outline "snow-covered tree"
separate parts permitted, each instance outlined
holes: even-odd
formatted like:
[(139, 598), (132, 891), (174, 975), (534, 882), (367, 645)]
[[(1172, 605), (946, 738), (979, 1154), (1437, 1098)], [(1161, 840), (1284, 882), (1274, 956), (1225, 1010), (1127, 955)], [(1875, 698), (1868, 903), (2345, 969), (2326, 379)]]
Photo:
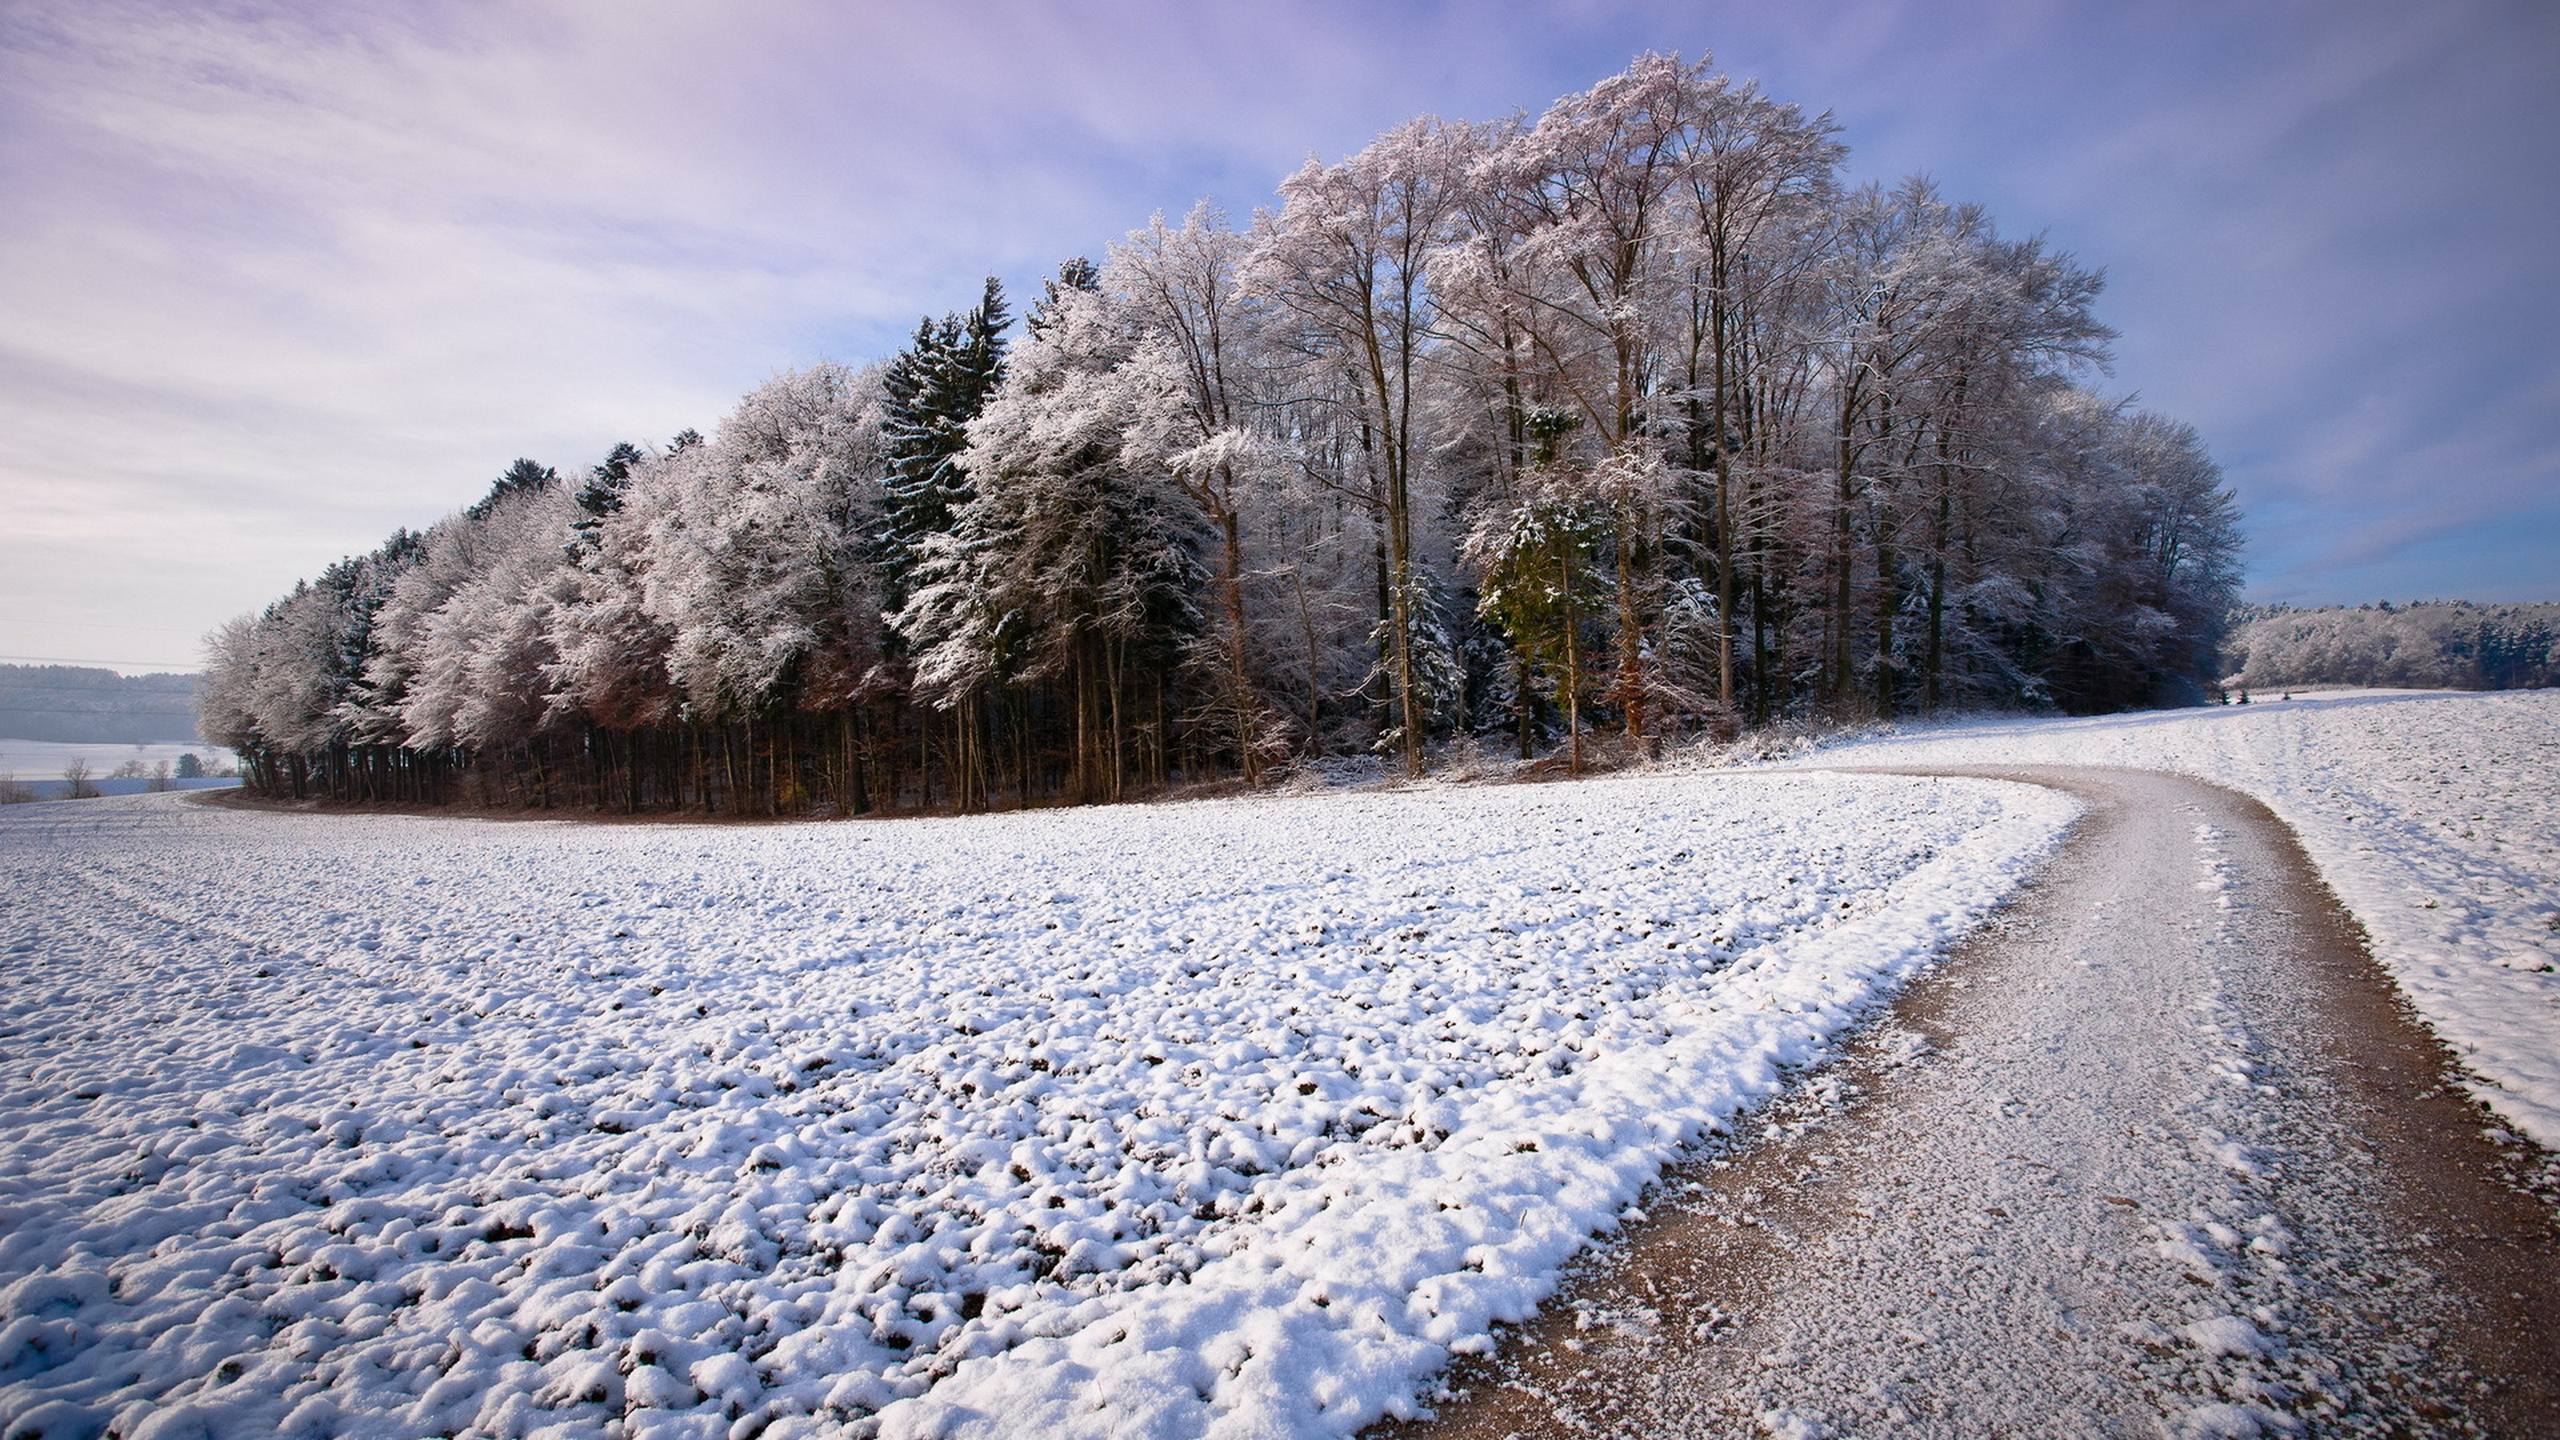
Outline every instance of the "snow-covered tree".
[(983, 702), (999, 682), (1053, 682), (1065, 688), (1073, 726), (1069, 785), (1080, 799), (1116, 798), (1126, 784), (1131, 716), (1152, 692), (1160, 718), (1186, 643), (1200, 632), (1202, 510), (1176, 470), (1192, 427), (1183, 361), (1163, 339), (1142, 335), (1127, 312), (1100, 293), (1070, 286), (1055, 297), (1041, 332), (1021, 346), (1006, 384), (972, 425), (965, 462), (977, 488), (948, 535), (928, 552), (921, 583), (896, 623), (915, 640), (918, 695), (960, 720), (963, 804), (985, 800)]
[(1288, 458), (1258, 421), (1267, 401), (1266, 313), (1241, 276), (1251, 242), (1227, 226), (1224, 215), (1203, 201), (1176, 229), (1157, 216), (1114, 249), (1102, 283), (1149, 344), (1129, 359), (1156, 373), (1155, 385), (1169, 381), (1175, 404), (1170, 417), (1151, 412), (1135, 433), (1187, 494), (1217, 535), (1214, 584), (1220, 623), (1208, 633), (1209, 668), (1220, 680), (1213, 710), (1248, 784), (1256, 782), (1266, 751), (1276, 748), (1278, 718), (1259, 689), (1248, 603), (1245, 521), (1246, 511), (1275, 490)]
[(965, 314), (920, 323), (913, 342), (884, 371), (881, 428), (885, 470), (880, 561), (890, 581), (892, 603), (900, 603), (929, 537), (947, 532), (971, 492), (962, 456), (967, 444), (966, 430), (1003, 379), (1010, 317), (1000, 284), (990, 277), (978, 305)]
[[(1285, 756), (1383, 750), (1408, 774), (1453, 733), (1511, 731), (1523, 754), (1560, 737), (1571, 765), (1697, 731), (1810, 713), (1885, 715), (1983, 703), (2097, 709), (2190, 697), (2212, 683), (2239, 568), (2235, 504), (2199, 435), (2094, 388), (2107, 356), (2097, 272), (1919, 180), (1847, 188), (1837, 126), (1698, 61), (1651, 54), (1535, 115), (1479, 124), (1417, 118), (1337, 161), (1309, 160), (1242, 234), (1206, 205), (1059, 268), (1013, 338), (997, 284), (871, 371), (815, 364), (757, 386), (709, 436), (687, 429), (659, 450), (623, 443), (572, 482), (520, 459), (474, 504), (340, 564), (210, 638), (203, 719), (267, 788), (352, 798), (481, 799), (765, 809), (1083, 799), (1227, 774), (1253, 784)], [(2380, 610), (2345, 617), (2255, 616), (2226, 663), (2252, 677), (2322, 673), (2421, 683), (2531, 684), (2554, 673), (2552, 617)]]
[(1426, 699), (1419, 685), (1414, 656), (1414, 619), (1425, 579), (1417, 571), (1415, 480), (1428, 437), (1417, 432), (1417, 393), (1434, 332), (1434, 269), (1444, 248), (1457, 239), (1475, 146), (1468, 130), (1425, 118), (1398, 127), (1347, 160), (1328, 166), (1312, 161), (1281, 183), (1281, 207), (1262, 216), (1247, 267), (1253, 286), (1287, 317), (1296, 347), (1308, 364), (1340, 375), (1355, 412), (1385, 556), (1383, 665), (1394, 697), (1396, 745), (1406, 774), (1423, 770)]

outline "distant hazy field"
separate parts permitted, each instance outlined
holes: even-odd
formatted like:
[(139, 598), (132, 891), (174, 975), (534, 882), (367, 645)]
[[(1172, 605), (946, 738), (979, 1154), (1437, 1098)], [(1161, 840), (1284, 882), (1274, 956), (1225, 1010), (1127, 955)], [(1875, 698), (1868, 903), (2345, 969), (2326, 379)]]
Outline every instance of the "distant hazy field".
[[(61, 798), (67, 795), (68, 785), (61, 779), (63, 770), (75, 759), (87, 761), (93, 782), (102, 793), (112, 795), (144, 792), (149, 784), (147, 779), (110, 779), (110, 773), (130, 760), (138, 760), (147, 770), (164, 760), (174, 772), (179, 755), (192, 752), (209, 769), (229, 766), (234, 758), (228, 750), (206, 744), (92, 742), (78, 743), (0, 738), (0, 778), (12, 778), (30, 786), (43, 798)], [(172, 787), (187, 789), (220, 788), (238, 784), (237, 779), (205, 779), (183, 782), (172, 780)]]
[[(149, 793), (152, 781), (146, 779), (118, 778), (96, 776), (90, 782), (100, 795), (115, 796)], [(69, 799), (69, 784), (60, 778), (21, 777), (16, 782), (30, 788), (39, 800)], [(188, 780), (170, 779), (168, 789), (184, 791), (235, 788), (241, 783), (237, 777), (208, 778)]]
[(12, 775), (23, 780), (58, 778), (65, 767), (75, 759), (86, 759), (94, 775), (102, 777), (129, 760), (138, 760), (147, 768), (164, 759), (174, 768), (180, 755), (192, 752), (209, 768), (229, 765), (233, 758), (228, 750), (208, 744), (99, 742), (79, 743), (0, 738), (0, 775)]

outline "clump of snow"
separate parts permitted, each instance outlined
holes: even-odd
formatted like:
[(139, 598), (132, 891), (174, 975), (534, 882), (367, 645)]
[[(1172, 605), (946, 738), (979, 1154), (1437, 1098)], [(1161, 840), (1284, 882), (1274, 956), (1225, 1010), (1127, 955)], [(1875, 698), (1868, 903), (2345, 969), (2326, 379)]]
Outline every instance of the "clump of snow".
[(2299, 1433), (2303, 1427), (2289, 1417), (2268, 1410), (2264, 1407), (2218, 1402), (2195, 1407), (2178, 1417), (2170, 1433), (2195, 1440), (2247, 1440), (2273, 1432), (2283, 1434)]
[(1783, 1410), (1772, 1410), (1757, 1417), (1762, 1431), (1773, 1440), (1826, 1440), (1831, 1433), (1829, 1427), (1820, 1420), (1797, 1411)]
[(1569, 1254), (1614, 1224), (1668, 1157), (1776, 1086), (1875, 998), (1978, 919), (2053, 842), (2075, 807), (2051, 792), (1974, 783), (1729, 775), (797, 827), (560, 824), (240, 813), (147, 796), (0, 814), (0, 1430), (147, 1433), (636, 1433), (1330, 1434), (1402, 1413), (1452, 1350), (1532, 1310)]
[(2188, 1342), (2204, 1354), (2218, 1356), (2254, 1357), (2270, 1353), (2272, 1343), (2254, 1326), (2240, 1316), (2224, 1314), (2189, 1322), (2180, 1329)]
[(2425, 1021), (2455, 1050), (2492, 1109), (2545, 1146), (2560, 1149), (2560, 895), (2560, 691), (2469, 694), (2364, 691), (2305, 696), (2285, 701), (2084, 719), (2003, 720), (1914, 727), (1833, 747), (1809, 763), (1856, 765), (2110, 765), (2188, 773), (2250, 794), (2288, 822), (2319, 871), (2367, 931), (2378, 958)]

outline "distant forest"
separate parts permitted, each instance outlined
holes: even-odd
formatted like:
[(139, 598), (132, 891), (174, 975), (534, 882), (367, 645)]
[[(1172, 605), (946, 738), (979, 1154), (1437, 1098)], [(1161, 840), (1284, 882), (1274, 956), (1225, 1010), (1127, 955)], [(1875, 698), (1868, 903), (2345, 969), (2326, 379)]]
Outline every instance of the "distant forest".
[(630, 446), (570, 475), (524, 459), (467, 509), (342, 563), (212, 636), (203, 707), (208, 736), (241, 749), (251, 784), (297, 796), (765, 813), (1106, 800), (1364, 752), (1411, 776), (1455, 742), (1549, 757), (1565, 771), (1793, 716), (1892, 716), (1983, 704), (2091, 711), (2191, 698), (2209, 689), (2239, 571), (2235, 504), (2195, 430), (2096, 390), (2108, 355), (2098, 272), (1919, 180), (1851, 186), (1835, 123), (1705, 66), (1655, 54), (1529, 119), (1407, 122), (1337, 164), (1309, 162), (1242, 228), (1212, 207), (1138, 227), (1101, 262), (1066, 261), (1019, 327), (996, 283), (879, 365), (807, 367), (759, 386), (710, 434)]
[(2279, 606), (2240, 608), (2224, 650), (2230, 685), (2258, 688), (2328, 684), (2499, 690), (2560, 685), (2560, 603), (2494, 605), (2441, 601), (2301, 609)]
[(122, 676), (107, 669), (69, 666), (0, 664), (0, 737), (37, 741), (141, 743), (160, 742), (183, 743), (197, 739), (196, 675), (181, 673)]

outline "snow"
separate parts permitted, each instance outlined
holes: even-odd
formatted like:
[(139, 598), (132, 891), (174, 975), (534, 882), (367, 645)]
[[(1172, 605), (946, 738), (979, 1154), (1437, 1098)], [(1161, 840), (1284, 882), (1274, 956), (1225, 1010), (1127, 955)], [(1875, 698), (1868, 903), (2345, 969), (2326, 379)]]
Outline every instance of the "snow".
[(2274, 1346), (2254, 1325), (2238, 1316), (2223, 1314), (2191, 1322), (2182, 1327), (2181, 1334), (2198, 1350), (2209, 1356), (2255, 1357), (2270, 1353)]
[(2082, 764), (2169, 770), (2224, 784), (2264, 803), (2293, 829), (2316, 867), (2367, 932), (2377, 958), (2430, 1027), (2451, 1046), (2475, 1080), (2474, 1091), (2504, 1119), (2547, 1147), (2560, 1148), (2560, 877), (2560, 691), (2496, 693), (2339, 691), (2279, 701), (2077, 720), (2002, 720), (1914, 727), (1834, 746), (1798, 764), (1867, 766)]
[(157, 795), (0, 811), (0, 1431), (186, 1433), (667, 1434), (1330, 1435), (1402, 1413), (1450, 1353), (1547, 1296), (1566, 1257), (1617, 1223), (1666, 1160), (1758, 1098), (1999, 900), (2076, 813), (2054, 792), (1974, 782), (1730, 774), (829, 825), (594, 824), (239, 812)]
[[(88, 782), (99, 795), (131, 795), (151, 793), (153, 780), (96, 776)], [(187, 791), (236, 788), (242, 783), (237, 777), (203, 777), (183, 780), (172, 778), (166, 782), (166, 790)], [(68, 782), (60, 779), (43, 779), (19, 780), (38, 801), (65, 800), (70, 799)]]

